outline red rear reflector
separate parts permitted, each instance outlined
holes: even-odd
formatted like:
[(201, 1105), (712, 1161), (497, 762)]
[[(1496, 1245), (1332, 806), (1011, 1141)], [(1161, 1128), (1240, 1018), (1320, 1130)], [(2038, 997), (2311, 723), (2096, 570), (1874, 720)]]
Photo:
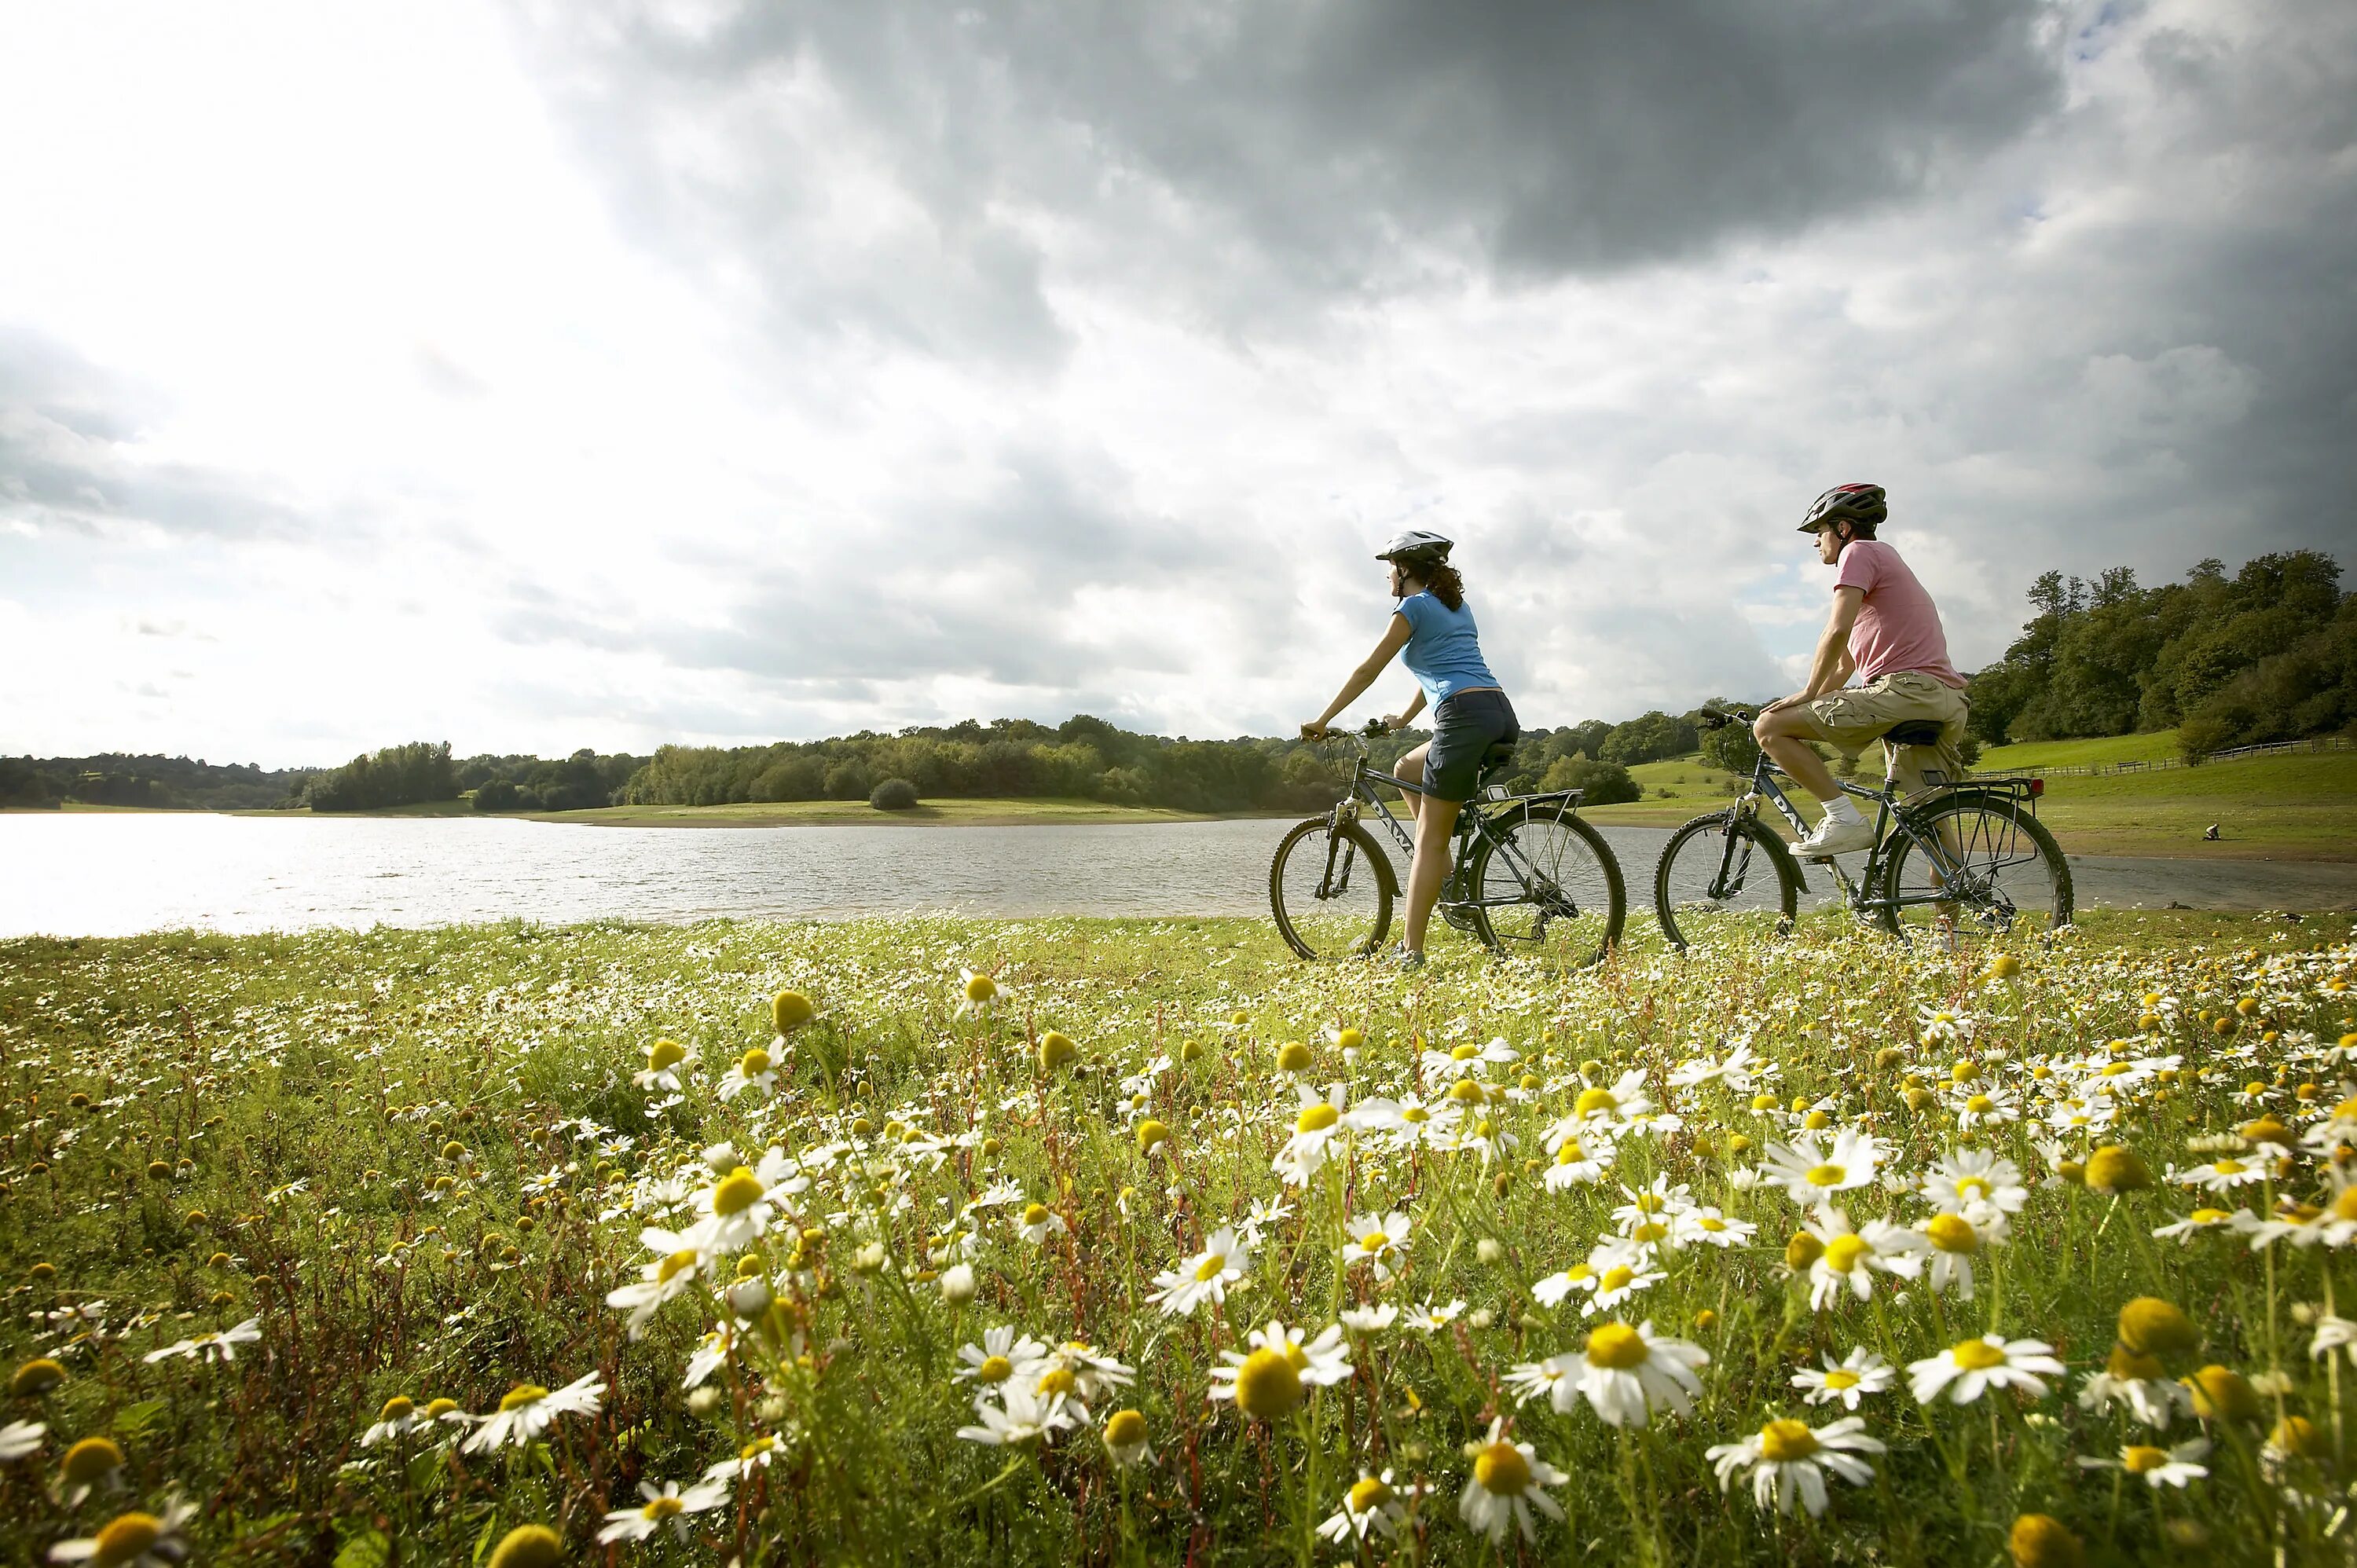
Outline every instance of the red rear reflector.
[(2044, 786), (2044, 780), (2040, 778), (2033, 778), (2029, 782), (2029, 792), (2033, 799), (2042, 797)]

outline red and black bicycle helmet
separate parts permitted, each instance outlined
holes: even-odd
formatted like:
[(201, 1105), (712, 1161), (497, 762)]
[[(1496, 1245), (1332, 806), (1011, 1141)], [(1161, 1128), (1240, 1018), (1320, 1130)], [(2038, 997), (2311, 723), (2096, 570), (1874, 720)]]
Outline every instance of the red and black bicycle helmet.
[(1812, 503), (1805, 520), (1798, 531), (1814, 533), (1832, 521), (1849, 521), (1867, 526), (1878, 526), (1888, 518), (1887, 494), (1881, 486), (1867, 483), (1847, 483), (1827, 489)]

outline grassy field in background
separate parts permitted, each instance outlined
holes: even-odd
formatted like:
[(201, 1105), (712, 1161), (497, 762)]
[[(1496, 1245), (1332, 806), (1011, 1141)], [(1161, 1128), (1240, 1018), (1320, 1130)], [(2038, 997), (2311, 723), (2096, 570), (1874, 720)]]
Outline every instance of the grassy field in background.
[(1985, 750), (1975, 767), (1986, 770), (2080, 767), (2131, 761), (2173, 760), (2179, 757), (2175, 729), (2154, 733), (2010, 745)]
[[(2096, 912), (2052, 946), (1924, 952), (1813, 918), (1792, 940), (1740, 940), (1673, 958), (1649, 932), (1597, 972), (1498, 962), (1445, 931), (1426, 971), (1293, 961), (1265, 920), (895, 919), (0, 941), (0, 1565), (30, 1568), (58, 1546), (118, 1564), (157, 1538), (198, 1563), (1978, 1563), (2042, 1530), (2050, 1563), (2334, 1562), (2357, 1436), (2324, 1311), (2350, 1312), (2356, 1214), (2329, 1161), (2357, 1128), (2350, 920)], [(1853, 1433), (1864, 1467), (1779, 1510), (1770, 1462), (1807, 1472)], [(2015, 1389), (1910, 1388), (1945, 1361), (2034, 1359)], [(1846, 1408), (1803, 1396), (1843, 1359), (1870, 1370)], [(2267, 1186), (2236, 1186), (2254, 1138), (2270, 1144)], [(2165, 1488), (2117, 1466), (2200, 1466)]]

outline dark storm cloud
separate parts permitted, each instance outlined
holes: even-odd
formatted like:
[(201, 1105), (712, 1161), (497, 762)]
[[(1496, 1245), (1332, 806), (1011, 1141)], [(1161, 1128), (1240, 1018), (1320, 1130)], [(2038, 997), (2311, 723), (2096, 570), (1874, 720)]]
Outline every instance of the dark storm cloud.
[(144, 431), (164, 411), (151, 393), (37, 333), (0, 328), (0, 518), (86, 532), (129, 524), (148, 524), (170, 533), (230, 538), (298, 532), (301, 520), (257, 482), (226, 471), (182, 463), (142, 460), (135, 449)]
[[(2034, 0), (1798, 0), (1427, 5), (1425, 1), (1135, 5), (942, 4), (748, 5), (692, 31), (642, 5), (548, 8), (533, 38), (576, 131), (641, 237), (685, 254), (722, 235), (759, 271), (780, 317), (799, 327), (856, 329), (940, 352), (1015, 362), (1052, 361), (1063, 335), (1042, 298), (1042, 255), (1012, 209), (1029, 207), (1090, 231), (1080, 248), (1211, 316), (1272, 329), (1279, 311), (1402, 284), (1436, 245), (1515, 276), (1541, 277), (1684, 257), (1734, 236), (1781, 233), (1928, 188), (2056, 106), (2061, 78)], [(812, 171), (845, 144), (816, 145), (807, 120), (778, 107), (820, 93), (931, 224), (921, 242), (896, 242), (867, 268), (831, 263), (832, 231), (846, 222)], [(702, 137), (670, 135), (683, 116), (700, 119)]]

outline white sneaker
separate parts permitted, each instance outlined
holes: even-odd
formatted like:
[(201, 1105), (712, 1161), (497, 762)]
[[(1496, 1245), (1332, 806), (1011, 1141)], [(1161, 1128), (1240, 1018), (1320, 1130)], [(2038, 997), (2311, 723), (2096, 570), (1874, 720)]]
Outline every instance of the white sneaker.
[(1827, 815), (1812, 832), (1794, 845), (1794, 853), (1802, 858), (1813, 860), (1826, 860), (1839, 854), (1871, 849), (1875, 842), (1873, 826), (1863, 820), (1838, 820)]

